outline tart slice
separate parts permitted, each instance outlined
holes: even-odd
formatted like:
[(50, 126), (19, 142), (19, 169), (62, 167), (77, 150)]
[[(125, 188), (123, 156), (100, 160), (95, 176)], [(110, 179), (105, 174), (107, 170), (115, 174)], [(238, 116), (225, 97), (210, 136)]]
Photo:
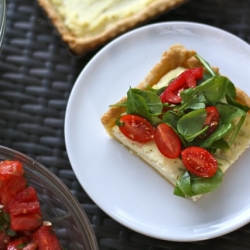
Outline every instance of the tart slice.
[(152, 167), (167, 180), (174, 185), (174, 195), (197, 200), (202, 194), (211, 192), (220, 186), (225, 172), (240, 156), (250, 146), (250, 117), (249, 113), (250, 99), (246, 93), (239, 89), (226, 77), (219, 74), (219, 70), (212, 67), (193, 50), (188, 50), (181, 45), (176, 44), (163, 54), (161, 59), (136, 88), (130, 88), (127, 93), (118, 103), (111, 105), (109, 110), (101, 117), (101, 121), (109, 135), (124, 145)]

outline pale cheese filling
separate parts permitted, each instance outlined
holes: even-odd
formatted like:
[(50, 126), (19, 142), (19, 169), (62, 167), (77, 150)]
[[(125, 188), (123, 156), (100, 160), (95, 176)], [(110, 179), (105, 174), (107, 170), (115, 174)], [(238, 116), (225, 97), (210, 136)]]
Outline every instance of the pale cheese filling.
[(52, 3), (55, 9), (59, 14), (62, 18), (67, 28), (78, 37), (83, 38), (96, 35), (108, 28), (114, 25), (119, 21), (130, 17), (137, 13), (154, 2), (156, 0), (108, 0), (104, 1), (88, 0), (51, 0)]

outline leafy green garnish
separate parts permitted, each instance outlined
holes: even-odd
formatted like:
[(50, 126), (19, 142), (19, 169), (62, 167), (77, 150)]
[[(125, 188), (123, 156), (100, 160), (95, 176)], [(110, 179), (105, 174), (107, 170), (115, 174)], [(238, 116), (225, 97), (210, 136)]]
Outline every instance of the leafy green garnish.
[(1, 208), (0, 211), (0, 231), (4, 231), (7, 235), (11, 236), (11, 237), (16, 235), (16, 232), (10, 229), (10, 218), (9, 214), (5, 213)]
[[(160, 123), (166, 123), (173, 129), (180, 138), (183, 148), (190, 146), (197, 146), (207, 149), (210, 153), (215, 153), (218, 149), (223, 150), (227, 150), (234, 141), (244, 122), (247, 113), (250, 109), (249, 107), (238, 102), (236, 98), (236, 89), (233, 83), (226, 77), (220, 75), (210, 66), (208, 62), (198, 55), (195, 57), (200, 60), (206, 70), (202, 79), (198, 80), (196, 87), (185, 89), (180, 92), (181, 104), (162, 103), (160, 97), (161, 93), (165, 90), (166, 86), (160, 89), (156, 89), (149, 87), (145, 90), (130, 88), (127, 93), (127, 100), (121, 103), (116, 104), (111, 106), (126, 107), (127, 114), (133, 114), (141, 116), (148, 120), (155, 127)], [(217, 188), (221, 183), (223, 176), (222, 172), (219, 168), (217, 172), (213, 177), (207, 178), (203, 178), (195, 176), (186, 171), (177, 181), (174, 194), (184, 197), (188, 197), (209, 192)], [(203, 125), (207, 116), (206, 106), (215, 106), (218, 111), (220, 119), (215, 131), (206, 138), (200, 137), (209, 127)]]
[(180, 134), (184, 137), (186, 141), (190, 142), (191, 141), (195, 138), (203, 133), (207, 128), (203, 128), (203, 125), (207, 115), (207, 113), (205, 109), (197, 109), (199, 110), (192, 111), (183, 116), (178, 120), (177, 125), (177, 129)]
[(185, 198), (194, 196), (196, 195), (208, 193), (218, 188), (221, 183), (223, 178), (223, 174), (221, 170), (218, 167), (216, 174), (211, 177), (207, 178), (198, 177), (189, 173), (188, 171), (185, 171), (183, 175), (178, 179), (175, 187), (174, 194)]
[(154, 125), (160, 122), (160, 119), (156, 116), (160, 115), (163, 107), (162, 103), (159, 97), (154, 93), (150, 91), (134, 89), (130, 88), (127, 94), (128, 99), (127, 100), (127, 113), (130, 114), (140, 115), (146, 119)]

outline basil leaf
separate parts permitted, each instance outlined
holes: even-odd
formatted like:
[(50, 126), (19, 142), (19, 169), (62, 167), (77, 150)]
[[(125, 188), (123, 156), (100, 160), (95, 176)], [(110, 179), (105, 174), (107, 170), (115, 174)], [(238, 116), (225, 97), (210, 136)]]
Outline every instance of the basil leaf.
[(178, 121), (180, 118), (180, 117), (177, 113), (170, 111), (166, 112), (163, 116), (162, 121), (166, 123), (171, 127), (176, 130), (177, 130), (177, 125)]
[(196, 54), (195, 56), (203, 65), (212, 76), (215, 76), (216, 74), (208, 62), (201, 57), (200, 55)]
[(190, 89), (183, 90), (180, 94), (180, 95), (182, 99), (182, 105), (179, 107), (178, 108), (179, 111), (181, 111), (189, 109), (196, 109), (205, 108), (206, 105), (205, 104), (206, 98), (205, 100), (204, 95), (196, 93), (193, 88), (188, 88)]
[(220, 115), (220, 118), (223, 123), (226, 124), (233, 121), (236, 118), (242, 116), (246, 116), (246, 112), (243, 110), (229, 104), (222, 103), (218, 103), (215, 105)]
[(193, 140), (196, 137), (204, 132), (207, 128), (203, 128), (204, 122), (206, 118), (207, 114), (206, 110), (204, 109), (197, 109), (199, 110), (192, 111), (182, 117), (178, 120), (177, 127), (178, 132), (189, 142)]
[(193, 194), (197, 195), (207, 193), (212, 191), (219, 187), (222, 181), (223, 177), (223, 172), (218, 168), (216, 173), (212, 177), (206, 178), (199, 177), (193, 176), (191, 178), (191, 189), (193, 193)]
[(186, 198), (186, 197), (190, 197), (194, 195), (191, 188), (191, 178), (188, 171), (185, 171), (183, 175), (177, 180), (176, 185), (174, 191), (174, 195), (180, 196)]
[[(235, 118), (241, 117), (245, 117), (246, 115), (245, 111), (242, 110), (234, 106), (228, 104), (222, 103), (218, 103), (215, 105), (220, 115), (220, 121), (217, 128), (216, 129), (211, 135), (202, 142), (200, 146), (206, 148), (210, 147), (214, 142), (222, 138), (233, 129), (233, 125), (232, 123)], [(235, 128), (236, 133), (233, 133), (233, 137), (230, 141), (231, 144), (233, 141), (242, 124), (242, 120), (241, 119), (239, 123)]]
[(127, 113), (130, 114), (134, 114), (142, 116), (146, 119), (148, 119), (149, 113), (148, 108), (146, 102), (142, 96), (134, 93), (131, 88), (130, 89), (127, 94)]
[(200, 145), (198, 146), (205, 148), (209, 148), (214, 142), (223, 138), (226, 134), (232, 130), (232, 128), (233, 128), (231, 123), (224, 124), (220, 122), (219, 123), (216, 129), (209, 137), (202, 141)]
[(220, 185), (223, 179), (223, 172), (218, 168), (216, 174), (211, 177), (207, 178), (199, 177), (189, 173), (188, 171), (185, 171), (183, 175), (177, 180), (176, 185), (174, 190), (174, 194), (185, 198), (190, 197), (197, 195), (208, 193), (218, 188)]
[(227, 84), (228, 80), (226, 77), (220, 76), (213, 76), (213, 77), (204, 82), (200, 85), (198, 86), (194, 89), (196, 93), (198, 93), (202, 92), (208, 104), (213, 104), (220, 101), (225, 95), (227, 91)]
[(170, 126), (176, 133), (179, 137), (183, 146), (186, 147), (191, 146), (183, 137), (178, 131), (177, 128), (178, 119), (179, 120), (181, 116), (179, 114), (172, 111), (169, 111), (167, 112), (163, 115), (162, 121)]
[(146, 102), (147, 106), (149, 110), (152, 114), (159, 115), (161, 113), (163, 106), (160, 98), (154, 93), (150, 91), (136, 89), (132, 89), (132, 90), (134, 93), (135, 94), (142, 96)]
[[(157, 117), (158, 113), (154, 114), (151, 113), (152, 110), (156, 110), (154, 108), (159, 105), (156, 104), (154, 107), (154, 102), (152, 97), (151, 99), (151, 95), (142, 94), (142, 92), (135, 89), (130, 88), (128, 92), (127, 93), (127, 113), (129, 114), (133, 114), (141, 116), (148, 120), (152, 125), (155, 125), (161, 121), (161, 119)], [(158, 109), (159, 107), (155, 108)]]
[(234, 85), (231, 81), (228, 81), (227, 90), (227, 94), (226, 92), (228, 100), (234, 103), (236, 99), (236, 89)]
[(221, 101), (224, 98), (227, 91), (227, 85), (228, 79), (222, 76), (217, 76), (217, 75), (210, 78), (196, 87), (192, 89), (193, 88), (190, 88), (181, 92), (182, 102), (181, 106), (177, 109), (181, 111), (189, 109), (196, 109), (203, 108), (208, 105), (212, 105), (217, 102)]
[(220, 149), (225, 150), (230, 148), (229, 145), (225, 140), (221, 139), (216, 141), (215, 141), (211, 144), (210, 148), (213, 149)]
[(248, 112), (250, 109), (250, 107), (247, 106), (240, 103), (236, 101), (236, 89), (234, 85), (231, 81), (228, 81), (228, 86), (226, 95), (226, 99), (228, 103), (241, 109), (245, 111), (246, 112)]

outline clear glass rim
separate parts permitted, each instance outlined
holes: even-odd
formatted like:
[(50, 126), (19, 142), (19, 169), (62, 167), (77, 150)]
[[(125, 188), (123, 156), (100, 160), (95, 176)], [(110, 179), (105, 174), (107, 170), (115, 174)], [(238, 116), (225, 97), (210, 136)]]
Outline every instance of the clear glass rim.
[(5, 30), (6, 26), (6, 0), (2, 0), (2, 2), (0, 4), (0, 49), (1, 51), (3, 41), (4, 39)]

